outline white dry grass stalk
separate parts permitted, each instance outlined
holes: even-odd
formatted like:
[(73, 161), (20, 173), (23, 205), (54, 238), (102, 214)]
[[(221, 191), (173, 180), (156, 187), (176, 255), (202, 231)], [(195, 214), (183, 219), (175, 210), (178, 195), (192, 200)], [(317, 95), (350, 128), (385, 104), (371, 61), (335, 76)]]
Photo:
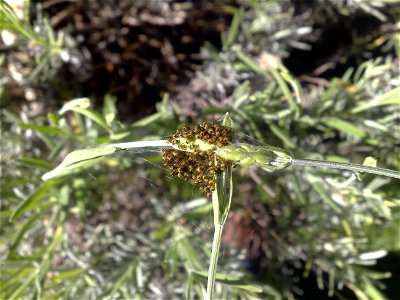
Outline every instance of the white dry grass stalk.
[(139, 148), (154, 147), (173, 148), (174, 148), (172, 144), (167, 143), (166, 140), (151, 140), (147, 141), (140, 141), (121, 143), (117, 143), (106, 146), (109, 147), (114, 147), (118, 149), (126, 149)]

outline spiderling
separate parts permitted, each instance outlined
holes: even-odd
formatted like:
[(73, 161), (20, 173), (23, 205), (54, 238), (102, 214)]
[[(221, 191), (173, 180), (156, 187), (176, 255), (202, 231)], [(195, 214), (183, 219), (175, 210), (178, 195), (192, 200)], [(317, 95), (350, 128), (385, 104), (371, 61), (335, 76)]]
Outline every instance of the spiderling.
[(233, 132), (232, 128), (223, 126), (214, 121), (212, 122), (205, 122), (195, 125), (194, 129), (186, 125), (179, 129), (173, 134), (171, 139), (167, 139), (167, 143), (177, 146), (178, 150), (163, 149), (163, 157), (164, 165), (169, 171), (172, 176), (176, 176), (184, 180), (190, 180), (194, 182), (207, 197), (215, 190), (215, 177), (226, 169), (231, 163), (223, 159), (214, 153), (215, 149), (228, 145), (233, 139)]

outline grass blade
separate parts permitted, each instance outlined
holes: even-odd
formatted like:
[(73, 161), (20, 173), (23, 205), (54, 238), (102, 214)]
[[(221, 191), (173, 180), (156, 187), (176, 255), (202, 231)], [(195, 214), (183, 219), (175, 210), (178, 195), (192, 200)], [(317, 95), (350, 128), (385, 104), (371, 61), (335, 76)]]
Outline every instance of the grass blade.
[(24, 213), (29, 210), (35, 209), (37, 201), (38, 201), (43, 198), (44, 198), (47, 193), (47, 191), (58, 183), (59, 182), (53, 181), (49, 182), (47, 182), (42, 184), (39, 188), (28, 197), (19, 204), (18, 207), (14, 210), (9, 219), (10, 222), (14, 222), (17, 219)]

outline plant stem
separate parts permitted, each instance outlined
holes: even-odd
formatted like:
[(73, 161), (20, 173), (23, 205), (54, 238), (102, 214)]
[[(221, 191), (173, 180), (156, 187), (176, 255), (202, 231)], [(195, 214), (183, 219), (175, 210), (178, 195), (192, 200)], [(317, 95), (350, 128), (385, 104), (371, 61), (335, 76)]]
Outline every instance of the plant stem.
[(214, 296), (215, 284), (215, 279), (218, 260), (219, 254), (220, 245), (223, 229), (224, 224), (215, 224), (214, 239), (213, 237), (212, 251), (210, 259), (210, 263), (209, 267), (208, 276), (207, 289), (206, 300), (212, 300)]
[(106, 145), (109, 147), (113, 147), (121, 149), (141, 148), (144, 147), (155, 147), (172, 148), (172, 145), (167, 143), (166, 140), (150, 140), (148, 141), (139, 141), (133, 142), (119, 143), (115, 143), (110, 145)]
[[(228, 217), (232, 200), (233, 189), (232, 172), (232, 167), (228, 166), (222, 173), (216, 176), (215, 189), (212, 194), (212, 199), (214, 219), (214, 234), (209, 268), (207, 285), (206, 300), (213, 300), (215, 289), (215, 280), (221, 240), (224, 225)], [(226, 114), (221, 122), (223, 126), (233, 128), (233, 122), (228, 113)]]
[(341, 169), (358, 172), (362, 172), (390, 177), (400, 179), (400, 172), (393, 170), (383, 168), (373, 167), (358, 164), (346, 163), (331, 162), (318, 160), (304, 159), (292, 159), (290, 164), (297, 165), (315, 167), (323, 167), (335, 169)]

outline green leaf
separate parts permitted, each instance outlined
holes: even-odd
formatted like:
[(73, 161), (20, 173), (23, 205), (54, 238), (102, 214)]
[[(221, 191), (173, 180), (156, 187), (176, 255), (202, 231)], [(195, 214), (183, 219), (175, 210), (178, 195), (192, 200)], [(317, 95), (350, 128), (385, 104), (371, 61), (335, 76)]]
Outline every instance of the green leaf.
[(24, 237), (25, 233), (29, 230), (33, 228), (33, 226), (36, 221), (41, 215), (41, 213), (37, 213), (30, 217), (29, 219), (22, 227), (17, 234), (12, 244), (9, 249), (9, 252), (7, 256), (7, 259), (12, 258), (15, 254), (17, 248), (19, 244)]
[(83, 161), (75, 163), (66, 167), (58, 167), (49, 172), (45, 173), (41, 178), (43, 181), (47, 181), (51, 179), (77, 174), (92, 167), (93, 166), (103, 161), (104, 161), (105, 157), (99, 157), (92, 159)]
[(39, 269), (35, 269), (28, 278), (25, 279), (21, 285), (19, 285), (17, 289), (8, 297), (6, 298), (11, 299), (21, 299), (21, 297), (24, 293), (25, 291), (38, 275), (39, 271)]
[(117, 113), (116, 104), (115, 106), (116, 99), (117, 98), (109, 95), (106, 95), (104, 99), (103, 114), (107, 123), (110, 126), (112, 124), (116, 117)]
[(231, 25), (227, 34), (226, 38), (224, 42), (224, 47), (225, 49), (229, 49), (232, 46), (236, 39), (239, 31), (239, 27), (242, 21), (243, 17), (243, 9), (241, 8), (242, 9), (238, 9), (234, 15)]
[(377, 167), (377, 160), (375, 158), (368, 156), (370, 157), (368, 157), (364, 160), (363, 165), (373, 167)]
[(325, 120), (325, 124), (330, 127), (338, 130), (346, 134), (349, 134), (354, 136), (360, 139), (364, 138), (366, 136), (366, 132), (363, 130), (346, 121), (340, 119), (335, 117), (332, 117)]
[(51, 151), (48, 157), (48, 160), (53, 161), (59, 154), (64, 148), (67, 143), (68, 143), (69, 139), (65, 138), (57, 143), (54, 148), (50, 149)]
[(365, 102), (363, 102), (351, 111), (353, 114), (362, 112), (363, 111), (371, 109), (376, 107), (390, 105), (400, 105), (400, 87), (398, 87), (394, 89), (369, 101)]
[(188, 277), (187, 283), (186, 286), (186, 300), (190, 300), (192, 299), (191, 290), (192, 292), (193, 279), (193, 275), (190, 273)]
[(202, 213), (208, 213), (210, 209), (210, 204), (208, 199), (204, 197), (205, 198), (200, 198), (178, 204), (174, 206), (173, 211), (172, 209), (173, 214), (168, 217), (168, 221), (171, 222), (176, 222), (183, 217), (195, 214)]
[[(42, 180), (46, 181), (52, 178), (66, 175), (74, 173), (73, 169), (79, 169), (81, 170), (90, 167), (92, 164), (91, 163), (85, 164), (84, 163), (77, 165), (77, 163), (104, 157), (113, 153), (118, 149), (114, 147), (98, 147), (96, 148), (86, 149), (74, 151), (67, 155), (61, 164), (51, 171), (46, 173), (42, 176)], [(66, 168), (72, 165), (76, 165), (69, 168)]]
[(246, 281), (244, 280), (236, 279), (230, 275), (221, 273), (217, 273), (216, 276), (216, 281), (225, 284), (238, 288), (252, 292), (260, 293), (262, 292), (262, 288)]
[(365, 119), (364, 124), (369, 127), (383, 132), (387, 132), (388, 130), (389, 129), (385, 126), (375, 121), (371, 120), (366, 120)]
[(326, 202), (336, 213), (340, 213), (341, 211), (341, 209), (335, 201), (330, 197), (330, 193), (321, 185), (321, 180), (318, 178), (310, 174), (308, 174), (308, 178), (312, 186), (316, 192), (320, 195), (322, 199), (326, 201)]
[(400, 240), (392, 237), (398, 237), (400, 234), (400, 229), (398, 225), (400, 222), (400, 207), (396, 207), (391, 210), (392, 214), (391, 218), (391, 222), (387, 222), (384, 227), (382, 224), (375, 223), (371, 225), (366, 228), (366, 232), (371, 242), (371, 249), (386, 249), (384, 250), (400, 253)]
[(130, 127), (139, 128), (147, 126), (156, 121), (162, 117), (162, 114), (160, 113), (156, 113), (152, 115), (151, 115), (140, 120), (131, 125)]
[(169, 223), (164, 223), (160, 228), (153, 233), (152, 237), (156, 240), (161, 240), (165, 238), (170, 233), (173, 228), (173, 227), (175, 224), (175, 222), (167, 222)]
[[(245, 290), (251, 292), (259, 293), (263, 292), (263, 290), (260, 286), (254, 285), (254, 284), (244, 280), (235, 278), (234, 277), (227, 274), (220, 273), (216, 273), (216, 281), (233, 287)], [(208, 274), (205, 272), (196, 271), (192, 271), (193, 275), (198, 277), (203, 280), (208, 278)]]
[(57, 127), (58, 125), (58, 115), (55, 114), (51, 112), (50, 111), (47, 115), (47, 119), (48, 119), (50, 125), (54, 127)]
[(231, 204), (233, 191), (233, 187), (232, 172), (231, 167), (229, 167), (221, 174), (216, 176), (216, 180), (215, 189), (212, 194), (212, 198), (214, 219), (214, 224), (219, 224), (223, 225), (225, 223), (229, 213)]
[(53, 164), (44, 160), (40, 159), (24, 157), (16, 159), (16, 161), (18, 164), (36, 167), (38, 167), (42, 169), (49, 170), (53, 167)]
[(296, 113), (296, 116), (298, 116), (300, 112), (300, 111), (299, 107), (294, 99), (290, 90), (287, 84), (288, 82), (295, 90), (297, 98), (298, 96), (298, 100), (299, 102), (301, 98), (299, 85), (295, 80), (290, 74), (288, 70), (282, 66), (281, 66), (277, 69), (273, 68), (269, 69), (270, 72), (275, 79), (278, 84), (280, 90), (288, 101), (289, 106), (292, 111)]
[(67, 111), (71, 110), (71, 108), (76, 107), (80, 107), (84, 109), (86, 109), (90, 107), (91, 103), (89, 98), (80, 98), (76, 99), (69, 101), (65, 104), (63, 106), (59, 111), (59, 114), (63, 114)]
[(288, 147), (293, 149), (297, 147), (295, 143), (292, 141), (287, 132), (277, 126), (273, 124), (270, 124), (269, 126), (272, 132), (280, 139), (281, 139), (284, 144)]
[(245, 54), (239, 50), (236, 50), (235, 53), (239, 60), (249, 68), (255, 72), (261, 74), (265, 75), (265, 73), (255, 61), (249, 56)]
[(58, 128), (53, 128), (48, 126), (42, 125), (28, 124), (22, 123), (18, 123), (19, 128), (30, 129), (46, 134), (52, 134), (63, 135), (67, 135), (67, 133), (62, 130)]
[[(185, 265), (188, 270), (201, 270), (205, 269), (205, 267), (197, 249), (195, 249), (193, 243), (191, 239), (191, 233), (186, 229), (179, 227), (175, 227), (174, 240), (174, 246), (176, 247), (176, 251), (175, 255), (177, 254), (181, 258)], [(170, 253), (170, 255), (174, 255), (174, 253)]]
[(221, 122), (222, 126), (233, 128), (234, 128), (233, 120), (231, 118), (229, 114), (230, 113), (226, 113)]
[(374, 285), (368, 278), (364, 277), (364, 288), (365, 292), (369, 297), (369, 299), (380, 299), (382, 300), (389, 299), (383, 295)]
[(50, 182), (43, 183), (39, 188), (28, 197), (20, 203), (16, 209), (13, 212), (9, 219), (10, 223), (14, 221), (18, 218), (25, 212), (29, 210), (34, 209), (36, 208), (36, 204), (40, 199), (44, 198), (47, 193), (47, 191), (58, 183), (58, 182), (54, 181), (50, 181)]
[(295, 102), (292, 108), (298, 113), (300, 113), (300, 106), (296, 104), (300, 104), (302, 103), (303, 94), (302, 96), (302, 89), (299, 81), (294, 77), (292, 75), (288, 69), (282, 64), (280, 64), (279, 67), (280, 72), (283, 79), (290, 85), (294, 92), (296, 97), (296, 103)]
[[(18, 266), (18, 269), (10, 275), (6, 279), (2, 278), (2, 281), (0, 287), (0, 295), (4, 296), (6, 292), (10, 287), (10, 290), (14, 284), (15, 287), (15, 285), (19, 286), (19, 281), (21, 281), (29, 276), (34, 270), (34, 269), (31, 262), (29, 262), (21, 266)], [(3, 276), (5, 275), (3, 271)]]
[(385, 205), (383, 200), (381, 196), (379, 194), (377, 195), (372, 194), (368, 191), (365, 191), (364, 194), (365, 198), (364, 198), (369, 207), (370, 207), (381, 217), (386, 219), (390, 219), (391, 215), (391, 210)]
[(114, 147), (96, 147), (98, 148), (94, 148), (79, 150), (74, 151), (68, 154), (63, 161), (59, 166), (60, 167), (65, 167), (81, 161), (92, 159), (109, 155), (113, 153), (118, 149)]
[(250, 87), (250, 83), (249, 81), (245, 81), (237, 87), (235, 89), (233, 93), (233, 101), (232, 106), (235, 110), (239, 109), (242, 104), (249, 98)]
[[(229, 213), (232, 199), (233, 188), (232, 173), (232, 169), (233, 168), (229, 167), (220, 174), (216, 176), (215, 189), (212, 194), (212, 199), (214, 219), (214, 224), (217, 225), (219, 224), (222, 225), (225, 223)], [(228, 113), (226, 113), (221, 123), (223, 126), (233, 128), (234, 126), (233, 122)]]
[(76, 107), (71, 107), (69, 110), (79, 113), (83, 115), (92, 120), (100, 126), (108, 131), (110, 129), (104, 116), (102, 115), (97, 111), (91, 109), (87, 109), (80, 107), (74, 106)]
[(276, 121), (282, 119), (289, 118), (291, 114), (292, 116), (293, 111), (291, 109), (287, 108), (279, 111), (269, 112), (271, 113), (266, 113), (262, 115), (263, 119), (267, 122), (272, 121)]
[(95, 281), (88, 275), (84, 275), (83, 277), (86, 282), (89, 286), (90, 287), (97, 287), (97, 285)]
[(114, 280), (111, 291), (107, 294), (110, 298), (111, 299), (115, 298), (115, 295), (119, 289), (121, 289), (124, 284), (126, 284), (127, 281), (131, 281), (129, 277), (132, 277), (134, 273), (134, 269), (138, 266), (138, 262), (131, 262), (122, 270)]

